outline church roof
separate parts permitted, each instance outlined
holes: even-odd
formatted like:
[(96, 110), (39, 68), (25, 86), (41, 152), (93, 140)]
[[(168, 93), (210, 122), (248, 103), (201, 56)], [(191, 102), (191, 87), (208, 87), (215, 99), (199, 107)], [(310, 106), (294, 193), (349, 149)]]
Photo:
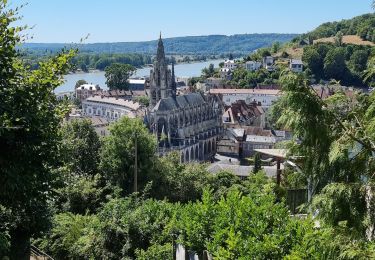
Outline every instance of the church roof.
[(170, 97), (159, 100), (158, 102), (152, 110), (153, 111), (167, 111), (176, 109), (181, 108), (189, 108), (187, 107), (203, 104), (206, 102), (202, 95), (198, 93), (190, 93), (188, 94), (176, 97), (176, 99)]

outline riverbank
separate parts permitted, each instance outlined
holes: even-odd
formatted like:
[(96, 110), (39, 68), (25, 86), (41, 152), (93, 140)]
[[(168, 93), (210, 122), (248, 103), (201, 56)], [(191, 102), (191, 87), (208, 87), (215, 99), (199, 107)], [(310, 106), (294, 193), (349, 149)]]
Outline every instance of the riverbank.
[[(99, 85), (102, 89), (107, 89), (105, 82), (106, 82), (105, 73), (104, 71), (96, 70), (91, 70), (87, 73), (81, 71), (77, 73), (71, 73), (64, 76), (65, 83), (55, 89), (55, 93), (70, 91), (74, 91), (74, 87), (77, 81), (82, 79), (91, 84)], [(212, 63), (216, 67), (218, 67), (219, 63), (224, 60), (210, 60), (202, 62), (186, 63), (180, 63), (175, 65), (175, 75), (178, 77), (193, 77), (200, 76), (203, 68), (208, 67)], [(134, 77), (142, 77), (149, 76), (151, 67), (144, 67), (136, 70)]]

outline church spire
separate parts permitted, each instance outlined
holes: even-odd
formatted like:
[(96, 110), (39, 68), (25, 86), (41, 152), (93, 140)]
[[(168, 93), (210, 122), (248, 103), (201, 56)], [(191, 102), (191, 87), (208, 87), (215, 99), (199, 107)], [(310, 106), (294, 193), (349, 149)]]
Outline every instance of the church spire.
[(175, 78), (174, 65), (174, 61), (172, 56), (172, 77), (171, 81), (172, 79), (171, 86), (172, 96), (175, 100), (176, 96), (176, 91), (177, 93), (176, 84)]
[(160, 63), (164, 61), (165, 59), (164, 47), (163, 42), (161, 37), (161, 33), (160, 31), (160, 35), (158, 43), (157, 56), (157, 61)]

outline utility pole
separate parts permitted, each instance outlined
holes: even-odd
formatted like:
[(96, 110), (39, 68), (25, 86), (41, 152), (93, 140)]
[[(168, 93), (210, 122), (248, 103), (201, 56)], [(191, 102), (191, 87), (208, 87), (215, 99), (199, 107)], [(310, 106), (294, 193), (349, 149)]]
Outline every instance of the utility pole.
[(138, 148), (137, 141), (137, 135), (135, 132), (135, 154), (134, 175), (134, 192), (137, 192), (137, 164), (138, 158), (137, 160), (138, 154), (137, 156), (138, 151), (137, 153)]

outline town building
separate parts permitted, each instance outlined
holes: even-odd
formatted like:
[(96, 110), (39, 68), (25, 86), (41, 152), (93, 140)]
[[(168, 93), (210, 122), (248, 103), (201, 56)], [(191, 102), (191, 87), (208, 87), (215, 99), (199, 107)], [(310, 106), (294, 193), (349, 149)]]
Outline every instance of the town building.
[(100, 85), (88, 84), (83, 84), (76, 88), (75, 92), (76, 98), (80, 101), (82, 101), (91, 96), (97, 91), (101, 90), (102, 89), (98, 86)]
[(240, 128), (228, 128), (224, 130), (223, 138), (218, 141), (217, 146), (217, 153), (222, 155), (234, 157), (241, 157), (242, 153), (242, 145), (245, 135), (245, 130)]
[(216, 95), (220, 97), (225, 105), (229, 106), (234, 103), (240, 100), (244, 100), (248, 104), (255, 102), (255, 103), (260, 104), (266, 110), (277, 100), (278, 100), (281, 94), (281, 91), (277, 89), (210, 89), (210, 94)]
[(299, 73), (303, 72), (303, 64), (302, 60), (296, 59), (290, 59), (289, 65), (289, 69), (294, 72)]
[(153, 68), (150, 72), (150, 105), (148, 109), (146, 118), (147, 124), (150, 130), (157, 138), (159, 145), (159, 154), (162, 155), (172, 151), (178, 151), (182, 162), (211, 160), (216, 152), (216, 143), (221, 135), (222, 131), (222, 125), (221, 121), (222, 109), (220, 100), (214, 95), (204, 95), (200, 93), (191, 93), (177, 96), (177, 92), (174, 71), (174, 65), (169, 69), (165, 58), (163, 42), (160, 36), (159, 40), (157, 53)]
[(141, 106), (139, 103), (124, 99), (115, 97), (110, 97), (100, 96), (92, 96), (82, 101), (82, 115), (87, 117), (91, 117), (95, 116), (102, 117), (110, 121), (115, 121), (122, 117), (122, 116), (126, 116), (132, 118), (139, 117), (137, 116), (142, 116)]
[(220, 71), (220, 78), (223, 80), (231, 80), (232, 76), (232, 72), (231, 69), (227, 68), (221, 68)]
[(230, 70), (235, 70), (233, 69), (237, 68), (238, 64), (233, 60), (226, 60), (224, 61), (224, 65), (223, 67)]
[(145, 78), (130, 78), (129, 80), (128, 78), (129, 90), (144, 90), (146, 87), (146, 83), (147, 83)]
[(264, 128), (265, 126), (265, 112), (261, 105), (254, 102), (248, 104), (243, 100), (238, 100), (230, 105), (225, 107), (225, 111), (223, 115), (223, 120), (224, 128), (230, 127), (251, 126), (256, 126)]
[(272, 136), (251, 135), (247, 134), (245, 142), (243, 144), (243, 156), (247, 157), (249, 156), (253, 156), (255, 153), (255, 149), (273, 149), (276, 143), (276, 137)]
[(251, 71), (256, 71), (260, 69), (262, 65), (262, 63), (257, 61), (247, 61), (245, 64), (245, 66), (246, 70)]
[(262, 62), (262, 66), (269, 71), (273, 71), (274, 69), (274, 57), (271, 56), (267, 56), (263, 58)]
[(208, 86), (208, 90), (212, 88), (222, 88), (224, 84), (223, 85), (223, 80), (221, 78), (209, 77), (211, 78), (207, 78), (205, 82), (207, 85)]

